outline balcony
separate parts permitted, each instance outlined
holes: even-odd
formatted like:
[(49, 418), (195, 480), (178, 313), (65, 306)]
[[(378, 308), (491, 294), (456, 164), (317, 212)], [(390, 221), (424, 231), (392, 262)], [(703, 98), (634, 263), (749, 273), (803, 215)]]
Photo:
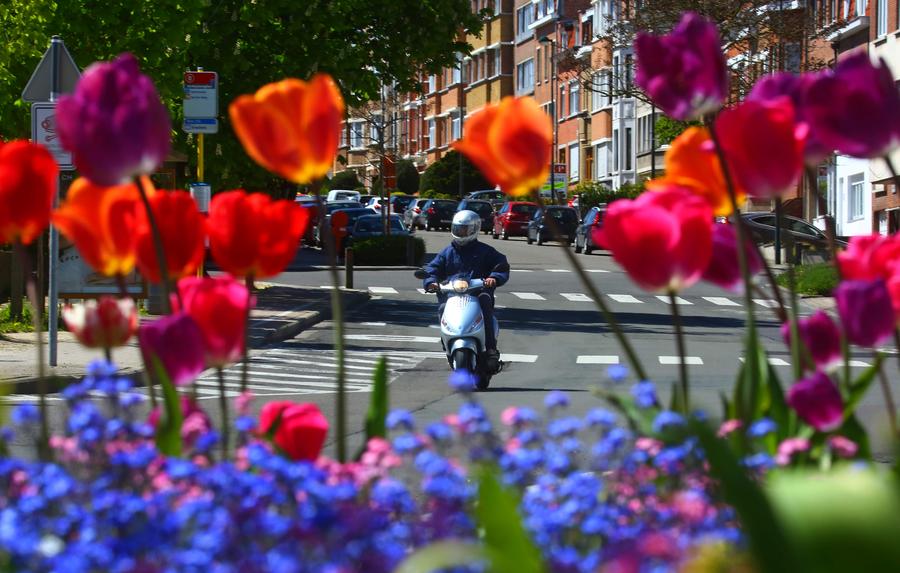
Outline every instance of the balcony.
[(867, 31), (870, 25), (870, 16), (859, 16), (845, 22), (826, 36), (827, 40), (832, 43), (841, 41), (844, 39), (861, 32)]

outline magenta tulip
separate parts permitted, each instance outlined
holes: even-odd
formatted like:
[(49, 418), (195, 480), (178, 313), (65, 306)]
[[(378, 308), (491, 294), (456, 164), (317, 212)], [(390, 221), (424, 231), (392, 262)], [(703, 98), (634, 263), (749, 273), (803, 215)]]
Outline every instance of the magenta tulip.
[(848, 340), (852, 343), (860, 346), (874, 348), (891, 338), (896, 327), (895, 315), (888, 287), (883, 279), (873, 280), (843, 280), (834, 291), (834, 296), (843, 328)]
[(863, 158), (872, 158), (884, 156), (894, 148), (900, 139), (900, 96), (890, 70), (884, 62), (873, 63), (868, 52), (863, 50), (854, 53), (839, 61), (833, 72), (822, 72), (807, 86), (805, 94), (804, 113), (814, 137), (830, 150), (835, 150), (847, 155)]
[[(816, 80), (817, 74), (812, 72), (799, 75), (788, 72), (781, 72), (765, 76), (757, 81), (747, 98), (748, 101), (756, 101), (769, 102), (781, 97), (789, 97), (794, 106), (796, 116), (795, 118), (798, 123), (808, 123), (806, 116), (805, 100), (806, 90)], [(807, 134), (804, 152), (806, 165), (817, 166), (834, 150), (828, 148), (816, 138), (815, 133), (811, 132)]]
[(697, 119), (706, 114), (718, 110), (728, 95), (728, 73), (720, 39), (715, 24), (696, 14), (685, 13), (678, 25), (668, 34), (661, 36), (640, 32), (634, 43), (636, 58), (636, 83), (666, 115), (679, 120)]
[(203, 338), (202, 331), (193, 319), (185, 313), (179, 312), (141, 325), (138, 331), (138, 337), (145, 366), (150, 374), (155, 376), (155, 363), (153, 358), (158, 359), (169, 378), (176, 385), (184, 385), (194, 380), (205, 369)]
[(138, 322), (138, 315), (135, 303), (131, 298), (116, 298), (109, 296), (103, 296), (98, 300), (93, 299), (77, 305), (67, 305), (63, 308), (62, 317), (69, 331), (73, 333), (81, 344), (90, 348), (103, 348), (108, 349), (124, 345), (137, 330)]
[[(841, 343), (841, 334), (837, 326), (826, 312), (819, 310), (808, 317), (798, 319), (797, 329), (802, 342), (809, 351), (814, 364), (806, 366), (813, 368), (819, 368), (825, 370), (829, 370), (840, 364), (842, 360)], [(786, 344), (791, 346), (791, 323), (784, 323), (781, 328), (781, 332)]]
[(622, 199), (612, 203), (607, 211), (600, 239), (612, 253), (615, 259), (638, 285), (649, 291), (678, 291), (697, 282), (708, 265), (712, 250), (712, 208), (705, 200), (691, 191), (670, 183), (664, 190), (644, 193), (634, 200)]
[(245, 328), (248, 312), (248, 291), (244, 285), (230, 277), (208, 278), (186, 277), (177, 282), (183, 308), (180, 308), (179, 299), (173, 295), (172, 300), (173, 308), (182, 310), (190, 316), (199, 327), (203, 335), (206, 365), (212, 367), (223, 367), (240, 359), (244, 353)]
[(837, 428), (842, 424), (844, 407), (842, 398), (837, 388), (827, 374), (817, 370), (816, 373), (795, 383), (790, 389), (787, 396), (787, 402), (807, 424), (819, 431), (828, 432)]
[(746, 101), (721, 113), (715, 123), (728, 165), (734, 178), (749, 196), (766, 199), (777, 197), (795, 188), (804, 166), (804, 151), (808, 126), (804, 123), (797, 123), (793, 105), (788, 97), (781, 97), (766, 102)]
[[(729, 224), (715, 224), (712, 230), (712, 253), (709, 263), (702, 276), (703, 280), (710, 282), (732, 292), (739, 293), (743, 292), (744, 288), (738, 257), (736, 230)], [(749, 241), (745, 239), (745, 255), (751, 275), (758, 273), (762, 268), (762, 263), (757, 252)]]
[(111, 62), (99, 62), (90, 66), (79, 81), (74, 94), (61, 96), (57, 109), (57, 128), (62, 146), (73, 153), (74, 162), (79, 172), (97, 185), (108, 186), (125, 183), (136, 175), (153, 173), (163, 162), (170, 149), (171, 124), (168, 114), (158, 95), (152, 80), (140, 72), (137, 60), (130, 54), (123, 54)]

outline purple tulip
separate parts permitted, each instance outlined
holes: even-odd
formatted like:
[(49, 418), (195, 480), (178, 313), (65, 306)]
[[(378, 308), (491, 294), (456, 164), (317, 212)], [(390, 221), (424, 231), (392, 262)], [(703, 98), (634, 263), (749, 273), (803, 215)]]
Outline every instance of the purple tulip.
[(827, 374), (818, 371), (812, 375), (799, 381), (790, 388), (787, 397), (787, 402), (807, 424), (819, 431), (828, 432), (841, 426), (843, 419), (843, 401), (839, 391)]
[[(713, 238), (712, 255), (708, 266), (703, 275), (703, 279), (732, 292), (738, 293), (743, 292), (743, 285), (738, 258), (736, 230), (729, 224), (715, 224), (713, 228)], [(751, 276), (757, 273), (762, 269), (762, 263), (756, 251), (750, 242), (745, 240), (745, 252)]]
[(728, 75), (720, 38), (715, 24), (694, 13), (689, 12), (684, 14), (678, 25), (668, 35), (656, 36), (643, 32), (639, 33), (634, 43), (637, 65), (635, 82), (668, 116), (678, 120), (695, 119), (720, 108), (728, 95)]
[[(747, 98), (748, 101), (771, 101), (779, 97), (785, 96), (789, 97), (794, 105), (797, 122), (808, 123), (805, 114), (805, 95), (811, 84), (815, 82), (819, 74), (815, 73), (806, 73), (799, 76), (789, 72), (782, 72), (765, 76), (756, 83)], [(815, 133), (810, 132), (807, 136), (804, 151), (806, 165), (818, 165), (834, 150), (828, 148), (820, 141), (816, 137)]]
[(866, 51), (859, 51), (840, 61), (833, 72), (821, 72), (806, 87), (804, 97), (804, 114), (813, 136), (829, 150), (836, 150), (843, 154), (863, 158), (872, 158), (884, 156), (900, 141), (900, 96), (888, 67), (882, 61), (875, 65)]
[(154, 370), (152, 356), (157, 357), (174, 385), (186, 384), (194, 380), (205, 368), (205, 361), (202, 332), (192, 318), (184, 313), (176, 313), (139, 326), (138, 336), (145, 365), (151, 374)]
[(835, 288), (834, 295), (842, 325), (849, 341), (854, 344), (865, 347), (876, 347), (891, 337), (896, 327), (895, 316), (887, 286), (883, 278), (874, 280), (844, 280)]
[[(814, 364), (806, 366), (829, 370), (840, 364), (842, 360), (841, 343), (840, 345), (841, 334), (837, 326), (826, 312), (819, 310), (807, 318), (799, 318), (797, 326), (800, 339), (809, 351)], [(781, 328), (781, 332), (786, 345), (791, 346), (791, 323), (784, 323)]]
[(111, 62), (95, 63), (86, 70), (73, 94), (61, 97), (57, 109), (57, 127), (62, 146), (73, 153), (74, 162), (79, 172), (97, 185), (106, 186), (124, 183), (136, 175), (152, 173), (161, 165), (169, 151), (171, 126), (169, 116), (159, 97), (151, 79), (140, 72), (137, 60), (130, 54), (123, 54)]

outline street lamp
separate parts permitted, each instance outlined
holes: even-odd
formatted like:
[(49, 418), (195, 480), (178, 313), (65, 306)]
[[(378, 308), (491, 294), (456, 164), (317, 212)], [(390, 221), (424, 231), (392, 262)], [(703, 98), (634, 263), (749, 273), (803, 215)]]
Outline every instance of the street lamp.
[(558, 86), (556, 54), (557, 41), (545, 35), (540, 38), (539, 42), (543, 44), (549, 44), (551, 47), (551, 60), (552, 64), (551, 81), (551, 99), (553, 131), (553, 140), (551, 156), (551, 173), (550, 177), (551, 187), (551, 195), (554, 202), (558, 202), (557, 194), (555, 186), (555, 178), (556, 158), (558, 142), (558, 124), (557, 101), (556, 101)]

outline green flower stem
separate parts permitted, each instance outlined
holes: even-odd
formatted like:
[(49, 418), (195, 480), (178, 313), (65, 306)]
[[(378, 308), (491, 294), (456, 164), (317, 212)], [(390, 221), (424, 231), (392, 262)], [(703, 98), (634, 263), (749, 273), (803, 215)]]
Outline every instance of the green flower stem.
[(151, 228), (153, 243), (160, 272), (160, 280), (163, 290), (163, 296), (162, 307), (165, 314), (171, 314), (170, 288), (171, 288), (168, 272), (167, 261), (160, 232), (141, 177), (136, 177), (135, 181)]
[(253, 286), (254, 282), (254, 276), (250, 274), (245, 277), (245, 286), (247, 290), (247, 301), (245, 314), (244, 318), (245, 322), (244, 337), (244, 347), (241, 376), (241, 394), (247, 391), (249, 361), (250, 361), (249, 351), (250, 347), (249, 340), (250, 321)]
[(230, 436), (229, 431), (229, 426), (228, 407), (226, 395), (226, 389), (223, 370), (221, 367), (216, 367), (219, 387), (219, 403), (222, 419), (221, 444), (222, 460), (228, 460), (228, 448)]
[(323, 241), (328, 262), (332, 285), (331, 294), (332, 320), (334, 327), (334, 342), (337, 355), (337, 391), (336, 412), (337, 458), (339, 462), (345, 462), (347, 458), (346, 447), (347, 426), (346, 417), (346, 401), (344, 353), (344, 331), (342, 303), (339, 278), (336, 265), (335, 242), (331, 226), (326, 224), (326, 210), (320, 194), (321, 181), (313, 183), (313, 191), (316, 197), (320, 236), (324, 237)]
[(900, 366), (900, 327), (895, 329), (894, 334), (895, 346), (897, 350), (898, 366)]
[[(568, 261), (578, 276), (583, 286), (587, 289), (604, 318), (626, 354), (633, 370), (640, 380), (647, 380), (648, 378), (636, 354), (615, 317), (606, 304), (601, 293), (597, 289), (566, 244), (560, 242), (559, 244)], [(547, 218), (552, 233), (559, 235), (559, 230), (553, 218)], [(542, 210), (546, 207), (539, 193), (535, 193), (537, 202)]]
[(898, 439), (898, 429), (896, 413), (896, 407), (889, 381), (884, 371), (883, 361), (879, 360), (879, 364), (878, 375), (887, 411), (893, 438)]
[(678, 402), (682, 409), (682, 413), (687, 416), (690, 412), (689, 384), (686, 360), (686, 354), (684, 337), (682, 323), (678, 309), (676, 292), (669, 289), (668, 293), (676, 338), (676, 342), (679, 356), (679, 376), (681, 396), (679, 398)]
[(22, 242), (16, 241), (13, 246), (21, 262), (22, 267), (27, 275), (27, 294), (32, 307), (32, 316), (33, 326), (36, 336), (37, 365), (38, 377), (37, 382), (39, 397), (40, 431), (37, 446), (39, 458), (44, 461), (50, 461), (52, 456), (49, 444), (49, 428), (46, 397), (47, 391), (47, 384), (43, 351), (42, 326), (43, 295), (38, 291), (34, 276), (31, 270), (31, 260)]

